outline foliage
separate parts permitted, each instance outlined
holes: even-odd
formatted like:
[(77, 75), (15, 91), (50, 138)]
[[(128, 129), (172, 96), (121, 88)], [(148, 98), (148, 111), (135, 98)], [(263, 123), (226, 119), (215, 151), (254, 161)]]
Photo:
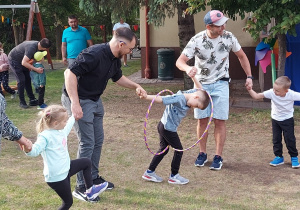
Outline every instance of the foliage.
[(231, 18), (235, 20), (237, 14), (243, 18), (245, 17), (245, 13), (249, 12), (253, 13), (248, 20), (244, 30), (249, 32), (254, 39), (257, 40), (260, 38), (260, 34), (272, 20), (276, 23), (272, 25), (271, 29), (266, 34), (267, 37), (266, 42), (272, 38), (278, 38), (279, 48), (278, 71), (278, 76), (284, 75), (285, 64), (286, 58), (285, 59), (286, 51), (286, 42), (285, 35), (288, 33), (292, 35), (296, 36), (296, 32), (295, 27), (300, 21), (300, 0), (256, 0), (252, 1), (236, 0), (229, 0), (225, 1), (221, 0), (186, 0), (189, 4), (190, 8), (186, 11), (192, 14), (205, 10), (206, 6), (211, 6), (212, 9), (218, 9), (222, 11), (226, 14)]
[(111, 18), (113, 23), (115, 23), (119, 22), (120, 17), (123, 17), (124, 21), (128, 23), (130, 25), (139, 24), (138, 20), (137, 19), (139, 12), (139, 2), (135, 1), (125, 0), (120, 0), (116, 2), (117, 1), (111, 0), (79, 0), (79, 8), (85, 12), (85, 14), (91, 17), (95, 17), (100, 14), (102, 13), (107, 14), (111, 14)]
[(154, 24), (156, 26), (162, 26), (164, 25), (164, 21), (166, 17), (173, 17), (175, 14), (175, 9), (177, 8), (178, 2), (177, 0), (151, 0), (148, 2), (149, 8), (148, 17), (148, 21), (150, 24)]
[(253, 12), (252, 16), (248, 21), (245, 30), (249, 32), (254, 39), (257, 40), (261, 31), (270, 23), (272, 18), (275, 18), (276, 25), (271, 28), (269, 32), (271, 37), (275, 38), (277, 34), (285, 34), (288, 32), (291, 34), (295, 35), (295, 25), (300, 23), (300, 12), (299, 14), (300, 6), (299, 1), (291, 0), (257, 0), (253, 1), (235, 0), (229, 0), (225, 1), (221, 0), (187, 0), (189, 6), (188, 12), (194, 14), (201, 11), (205, 10), (207, 6), (211, 6), (212, 9), (218, 9), (222, 11), (226, 14), (231, 18), (235, 20), (237, 15), (241, 16), (241, 18), (245, 18), (245, 13)]

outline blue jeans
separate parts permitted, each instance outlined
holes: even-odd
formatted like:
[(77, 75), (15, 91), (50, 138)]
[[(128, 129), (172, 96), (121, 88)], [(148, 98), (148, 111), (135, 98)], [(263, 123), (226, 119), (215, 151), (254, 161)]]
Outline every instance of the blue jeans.
[[(104, 109), (101, 98), (97, 101), (93, 101), (88, 99), (80, 100), (80, 104), (82, 108), (83, 113), (83, 117), (76, 122), (74, 128), (76, 132), (77, 136), (79, 140), (79, 145), (77, 154), (77, 158), (81, 158), (85, 157), (90, 159), (92, 163), (92, 169), (91, 171), (92, 175), (92, 179), (96, 179), (99, 173), (99, 168), (98, 170), (99, 165), (102, 147), (104, 139), (103, 122), (104, 113)], [(69, 114), (71, 114), (71, 106), (70, 99), (62, 93), (62, 103), (64, 107), (68, 110)], [(84, 185), (84, 181), (82, 171), (77, 174), (77, 186)]]

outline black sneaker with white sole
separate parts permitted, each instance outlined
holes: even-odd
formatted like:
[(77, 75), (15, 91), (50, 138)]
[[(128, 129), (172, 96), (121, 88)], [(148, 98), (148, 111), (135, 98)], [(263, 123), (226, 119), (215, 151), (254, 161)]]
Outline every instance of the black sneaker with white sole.
[(91, 200), (88, 199), (86, 193), (85, 195), (86, 189), (86, 187), (84, 186), (79, 186), (81, 187), (76, 186), (74, 191), (72, 193), (73, 196), (78, 199), (83, 201), (92, 202), (96, 202), (100, 201), (100, 197), (98, 195), (95, 199)]
[[(93, 184), (98, 185), (103, 183), (107, 181), (106, 180), (100, 176), (98, 175), (96, 179), (93, 180)], [(108, 186), (109, 187), (105, 188), (110, 190), (114, 188), (114, 184), (110, 182), (108, 182)]]

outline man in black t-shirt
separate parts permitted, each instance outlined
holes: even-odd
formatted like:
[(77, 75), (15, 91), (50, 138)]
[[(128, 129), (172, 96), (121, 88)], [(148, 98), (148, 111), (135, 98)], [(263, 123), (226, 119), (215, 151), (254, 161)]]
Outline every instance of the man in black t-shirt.
[(43, 38), (40, 42), (38, 41), (25, 41), (13, 48), (10, 52), (8, 58), (9, 64), (11, 69), (15, 75), (18, 83), (18, 91), (20, 102), (20, 107), (25, 109), (29, 107), (25, 101), (24, 90), (25, 89), (30, 100), (29, 105), (32, 106), (37, 106), (38, 102), (33, 93), (31, 84), (31, 80), (29, 71), (32, 70), (38, 73), (42, 73), (44, 69), (42, 68), (37, 68), (33, 66), (30, 62), (31, 59), (33, 59), (34, 55), (37, 51), (42, 51), (46, 50), (51, 47), (51, 42), (47, 38)]
[[(131, 52), (134, 48), (136, 44), (136, 36), (130, 29), (122, 27), (116, 30), (112, 38), (109, 43), (97, 44), (89, 47), (83, 50), (65, 72), (65, 88), (62, 95), (62, 104), (68, 109), (70, 116), (72, 113), (77, 121), (75, 124), (75, 130), (80, 141), (77, 156), (79, 158), (88, 157), (92, 162), (92, 176), (94, 184), (99, 184), (105, 181), (99, 174), (99, 165), (102, 146), (104, 139), (103, 122), (104, 110), (101, 98), (100, 98), (108, 83), (109, 79), (121, 86), (126, 88), (135, 89), (138, 95), (146, 94), (146, 91), (138, 84), (130, 80), (122, 74), (121, 65), (121, 59), (123, 55)], [(77, 186), (73, 192), (73, 196), (82, 200), (86, 200), (84, 181), (82, 171), (77, 174)], [(109, 181), (108, 189), (112, 189), (115, 185)]]

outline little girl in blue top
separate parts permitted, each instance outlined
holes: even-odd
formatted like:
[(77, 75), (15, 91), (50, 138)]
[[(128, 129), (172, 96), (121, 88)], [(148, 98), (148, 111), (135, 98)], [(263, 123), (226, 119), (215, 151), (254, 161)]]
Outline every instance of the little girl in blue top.
[(69, 209), (73, 203), (70, 184), (70, 177), (82, 170), (83, 172), (87, 191), (85, 192), (86, 201), (94, 202), (92, 201), (107, 188), (108, 184), (107, 181), (99, 185), (93, 185), (91, 174), (91, 161), (87, 158), (83, 158), (72, 160), (70, 160), (67, 144), (67, 137), (71, 130), (75, 122), (75, 118), (72, 115), (69, 119), (66, 109), (59, 105), (51, 105), (39, 113), (40, 119), (37, 124), (36, 129), (38, 134), (37, 141), (32, 146), (32, 150), (24, 149), (26, 155), (35, 157), (41, 154), (43, 158), (44, 166), (44, 176), (47, 183), (61, 198), (63, 203), (59, 209)]

